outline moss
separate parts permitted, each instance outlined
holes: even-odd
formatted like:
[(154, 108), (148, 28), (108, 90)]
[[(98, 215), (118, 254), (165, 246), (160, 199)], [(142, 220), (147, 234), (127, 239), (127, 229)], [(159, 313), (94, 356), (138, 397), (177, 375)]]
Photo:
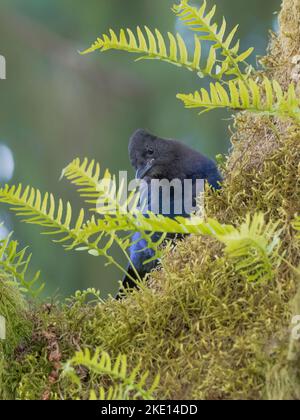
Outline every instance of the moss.
[[(3, 373), (2, 394), (7, 395), (7, 389), (14, 392), (13, 397), (23, 399), (50, 399), (87, 398), (89, 389), (97, 385), (106, 385), (106, 378), (93, 378), (84, 370), (79, 371), (83, 386), (80, 391), (62, 375), (62, 365), (80, 348), (100, 347), (115, 358), (119, 352), (127, 354), (129, 367), (134, 367), (140, 359), (144, 369), (151, 370), (150, 383), (159, 370), (162, 378), (156, 396), (162, 399), (300, 399), (300, 343), (291, 340), (290, 325), (292, 315), (300, 313), (300, 291), (298, 273), (291, 267), (300, 265), (300, 244), (290, 224), (296, 212), (300, 213), (300, 127), (289, 121), (281, 121), (271, 117), (241, 113), (235, 118), (231, 152), (224, 167), (225, 185), (220, 193), (210, 192), (207, 201), (207, 214), (227, 223), (239, 223), (247, 213), (264, 212), (270, 220), (279, 222), (282, 229), (282, 244), (281, 254), (285, 256), (269, 284), (250, 284), (238, 276), (231, 261), (224, 254), (222, 245), (209, 238), (189, 237), (164, 254), (161, 269), (153, 273), (148, 289), (142, 292), (135, 292), (122, 302), (111, 300), (99, 303), (86, 303), (86, 293), (80, 293), (63, 305), (45, 305), (32, 311), (33, 333), (14, 353), (8, 352), (10, 370)], [(281, 29), (279, 36), (273, 36), (269, 54), (262, 60), (266, 75), (277, 78), (286, 87), (296, 76), (296, 55), (300, 45), (300, 0), (284, 0), (280, 17)], [(17, 344), (20, 337), (12, 343)]]
[(18, 346), (22, 349), (22, 346), (31, 334), (31, 323), (28, 317), (28, 305), (22, 296), (18, 287), (7, 278), (5, 274), (0, 273), (0, 315), (4, 317), (6, 326), (6, 340), (0, 340), (0, 398), (9, 398), (13, 391), (10, 386), (7, 386), (6, 379), (8, 374), (10, 374), (10, 361), (15, 357), (15, 350)]
[(153, 377), (159, 371), (161, 375), (161, 381), (157, 393), (157, 398), (188, 399), (256, 399), (267, 397), (266, 374), (286, 352), (289, 335), (288, 327), (293, 309), (288, 303), (295, 290), (295, 283), (293, 278), (283, 286), (278, 284), (276, 279), (268, 285), (252, 285), (237, 277), (231, 264), (225, 257), (220, 257), (221, 252), (220, 245), (213, 241), (192, 237), (179, 245), (174, 253), (165, 257), (162, 270), (153, 275), (153, 287), (142, 293), (136, 292), (121, 303), (112, 300), (96, 305), (86, 304), (78, 297), (63, 307), (55, 306), (41, 308), (35, 317), (34, 334), (12, 363), (7, 379), (18, 384), (15, 397), (23, 399), (58, 398), (84, 398), (88, 395), (87, 390), (95, 386), (94, 379), (89, 379), (84, 371), (82, 377), (84, 386), (80, 393), (60, 375), (62, 364), (69, 359), (77, 348), (86, 347), (93, 349), (98, 346), (115, 356), (120, 352), (128, 354), (130, 367), (142, 360), (144, 369), (149, 369)]
[[(268, 399), (273, 400), (300, 400), (300, 342), (290, 338), (288, 345), (285, 348), (276, 361), (276, 363), (268, 370), (266, 379), (267, 383), (267, 387)], [(293, 313), (299, 315), (300, 311), (300, 287), (292, 303)]]

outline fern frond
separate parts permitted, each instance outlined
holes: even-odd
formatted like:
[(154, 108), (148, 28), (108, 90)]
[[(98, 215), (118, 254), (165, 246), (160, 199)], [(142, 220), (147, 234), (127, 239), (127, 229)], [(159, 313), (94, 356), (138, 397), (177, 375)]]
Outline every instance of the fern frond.
[(266, 224), (262, 213), (254, 215), (252, 219), (249, 214), (244, 223), (239, 227), (226, 234), (217, 234), (218, 239), (226, 246), (225, 251), (235, 262), (236, 270), (246, 278), (250, 282), (261, 282), (273, 279), (275, 269), (280, 263), (279, 253), (280, 241), (280, 232), (278, 229), (278, 223), (271, 223)]
[(64, 371), (76, 384), (80, 383), (79, 379), (74, 376), (74, 368), (81, 366), (85, 367), (92, 373), (101, 377), (108, 377), (115, 383), (106, 390), (102, 387), (97, 391), (92, 389), (90, 397), (91, 400), (109, 400), (113, 399), (118, 400), (122, 399), (127, 400), (129, 399), (134, 400), (139, 399), (150, 400), (154, 399), (153, 394), (159, 383), (159, 375), (157, 375), (151, 386), (147, 387), (146, 384), (150, 372), (140, 373), (141, 364), (137, 366), (130, 372), (128, 372), (127, 359), (125, 355), (120, 354), (114, 363), (112, 361), (108, 353), (97, 349), (92, 356), (88, 348), (77, 353), (67, 364)]
[(137, 196), (130, 194), (128, 199), (122, 202), (123, 193), (126, 186), (122, 185), (117, 188), (115, 179), (107, 169), (102, 179), (100, 175), (100, 165), (94, 161), (90, 162), (85, 158), (81, 163), (80, 159), (76, 159), (64, 169), (62, 174), (76, 186), (81, 196), (89, 203), (95, 204), (95, 208), (91, 209), (101, 218), (93, 218), (85, 224), (82, 230), (82, 238), (88, 240), (91, 236), (102, 232), (139, 231), (144, 232), (149, 231), (152, 236), (151, 232), (165, 233), (184, 234), (190, 233), (199, 234), (199, 228), (203, 234), (203, 220), (195, 216), (189, 219), (180, 217), (172, 219), (159, 215), (150, 212), (142, 213), (138, 205), (139, 201)]
[[(148, 248), (152, 249), (154, 253), (153, 259), (159, 258), (162, 252), (161, 246), (169, 234), (181, 234), (208, 235), (216, 238), (226, 245), (226, 251), (236, 262), (237, 270), (243, 274), (250, 281), (264, 280), (271, 277), (274, 267), (274, 257), (280, 242), (276, 225), (265, 224), (263, 214), (255, 215), (252, 220), (248, 216), (246, 221), (239, 229), (229, 225), (223, 225), (212, 219), (204, 220), (195, 216), (188, 218), (178, 217), (174, 219), (149, 212), (145, 214), (141, 212), (136, 207), (133, 212), (115, 213), (111, 214), (103, 212), (98, 220), (94, 216), (84, 224), (84, 211), (81, 211), (74, 227), (71, 227), (73, 214), (69, 203), (65, 212), (61, 200), (57, 210), (53, 196), (48, 194), (42, 196), (39, 191), (28, 187), (24, 189), (20, 185), (16, 187), (5, 187), (0, 190), (0, 201), (10, 204), (12, 208), (25, 222), (38, 225), (47, 228), (47, 234), (58, 235), (63, 237), (55, 242), (62, 242), (66, 249), (75, 249), (79, 251), (86, 251), (94, 256), (104, 256), (109, 264), (113, 264), (123, 272), (128, 272), (108, 253), (114, 243), (118, 244), (128, 259), (127, 249), (133, 245), (132, 232), (140, 232), (140, 238), (145, 240)], [(98, 168), (94, 174), (92, 168), (94, 164), (88, 166), (86, 161), (80, 177), (76, 177), (77, 171), (70, 176), (76, 184), (85, 188), (88, 183), (89, 187), (88, 194), (93, 194), (99, 174)], [(76, 168), (81, 167), (78, 160)], [(88, 172), (89, 177), (85, 177)], [(21, 257), (25, 257), (22, 252)]]
[[(86, 233), (84, 219), (84, 209), (81, 210), (77, 219), (72, 226), (72, 208), (69, 202), (66, 207), (60, 199), (57, 207), (53, 195), (46, 193), (43, 197), (39, 190), (29, 187), (23, 189), (21, 185), (9, 187), (7, 184), (4, 188), (0, 189), (0, 202), (6, 203), (11, 206), (11, 210), (21, 217), (23, 222), (40, 226), (46, 229), (45, 234), (59, 236), (59, 238), (52, 241), (62, 244), (67, 250), (75, 249), (79, 251), (86, 251), (93, 256), (102, 256), (106, 258), (108, 265), (113, 264), (124, 274), (128, 272), (108, 253), (115, 242), (120, 246), (123, 252), (127, 255), (126, 250), (130, 245), (130, 235), (121, 238), (116, 235), (115, 228), (117, 219), (115, 214), (107, 216), (107, 229), (102, 231), (98, 230), (96, 236), (91, 239)], [(143, 237), (148, 238), (148, 242), (152, 244), (151, 239), (152, 235), (145, 233)], [(128, 231), (128, 226), (123, 226), (122, 232)], [(93, 217), (88, 224), (95, 224), (95, 220)], [(155, 243), (158, 249), (159, 242)]]
[[(113, 264), (125, 274), (126, 271), (109, 253), (114, 243), (118, 245), (128, 259), (127, 250), (132, 244), (132, 232), (139, 232), (142, 239), (146, 241), (148, 247), (152, 249), (154, 253), (153, 259), (159, 258), (162, 251), (161, 246), (168, 233), (181, 233), (198, 232), (202, 227), (185, 219), (173, 221), (160, 215), (148, 214), (143, 214), (134, 207), (133, 211), (110, 213), (97, 208), (97, 213), (102, 214), (100, 219), (93, 218), (84, 224), (84, 213), (82, 209), (74, 225), (72, 225), (72, 206), (68, 203), (66, 210), (61, 199), (57, 208), (53, 195), (46, 193), (43, 197), (40, 191), (30, 187), (23, 188), (19, 186), (6, 186), (0, 190), (0, 202), (9, 204), (11, 208), (24, 222), (37, 225), (47, 229), (45, 234), (60, 236), (54, 242), (62, 243), (67, 250), (75, 249), (79, 251), (85, 251), (94, 256), (102, 256), (106, 258), (108, 265)], [(97, 177), (92, 171), (93, 164), (89, 164), (85, 161), (83, 167), (78, 160), (73, 168), (65, 171), (65, 175), (72, 179), (75, 184), (81, 186), (86, 195), (94, 197), (98, 192), (98, 170), (96, 169)], [(161, 233), (160, 238), (153, 238), (154, 231)], [(78, 176), (78, 168), (80, 168), (80, 176)], [(118, 196), (116, 202), (118, 206)]]
[(115, 217), (107, 215), (103, 218), (98, 219), (94, 219), (86, 224), (82, 230), (82, 237), (86, 239), (100, 232), (109, 232), (112, 230), (115, 232), (125, 231), (148, 232), (150, 236), (153, 232), (171, 234), (208, 234), (211, 232), (206, 224), (202, 219), (195, 216), (188, 218), (179, 217), (172, 219), (159, 214), (148, 212), (146, 214), (139, 212), (132, 213), (128, 212)]
[(43, 196), (39, 190), (28, 186), (24, 190), (20, 183), (18, 186), (6, 186), (0, 189), (0, 202), (9, 204), (11, 208), (25, 223), (34, 224), (45, 228), (44, 234), (60, 236), (60, 239), (54, 241), (64, 243), (69, 242), (73, 246), (80, 242), (80, 234), (84, 219), (84, 212), (82, 209), (73, 227), (71, 227), (72, 221), (72, 208), (69, 201), (65, 207), (62, 200), (59, 201), (57, 206), (53, 195), (46, 193)]
[[(188, 219), (181, 218), (175, 219), (170, 219), (160, 215), (156, 215), (150, 212), (146, 214), (141, 212), (139, 206), (139, 195), (134, 191), (124, 200), (125, 185), (121, 185), (117, 188), (115, 179), (108, 170), (105, 171), (104, 178), (100, 178), (100, 165), (93, 161), (90, 163), (86, 158), (82, 162), (77, 158), (64, 169), (62, 177), (64, 176), (77, 186), (80, 194), (89, 203), (95, 204), (95, 207), (91, 209), (98, 216), (87, 222), (83, 228), (81, 234), (81, 238), (83, 242), (88, 243), (94, 242), (98, 245), (104, 234), (109, 236), (113, 232), (112, 238), (123, 251), (133, 245), (132, 240), (132, 232), (140, 232), (140, 238), (145, 240), (149, 248), (153, 250), (154, 254), (153, 259), (160, 258), (162, 250), (162, 244), (169, 233), (179, 234), (196, 233), (203, 232), (203, 227), (198, 218)], [(154, 232), (160, 233), (160, 240), (157, 239), (157, 235), (153, 237)], [(107, 242), (107, 245), (113, 245), (113, 240)], [(80, 250), (89, 250), (84, 245)], [(96, 249), (92, 255), (98, 255)]]
[(219, 25), (213, 21), (216, 11), (216, 6), (213, 6), (210, 10), (208, 9), (206, 0), (205, 0), (200, 8), (190, 5), (189, 0), (181, 0), (181, 4), (174, 5), (173, 10), (176, 15), (188, 28), (197, 33), (198, 38), (201, 40), (212, 41), (215, 50), (221, 49), (221, 53), (225, 58), (220, 67), (220, 74), (234, 75), (241, 79), (245, 79), (246, 75), (243, 75), (240, 69), (239, 65), (244, 62), (252, 53), (254, 49), (250, 47), (247, 51), (240, 52), (240, 45), (239, 41), (234, 42), (234, 38), (238, 29), (238, 25), (235, 27), (227, 34), (227, 22), (223, 16), (222, 25)]
[(203, 109), (199, 114), (220, 108), (229, 108), (235, 110), (246, 110), (250, 112), (258, 112), (285, 118), (290, 117), (300, 122), (300, 101), (296, 94), (294, 84), (290, 85), (288, 90), (285, 94), (277, 81), (271, 81), (265, 78), (261, 86), (253, 80), (249, 79), (247, 86), (242, 80), (234, 81), (230, 81), (227, 88), (223, 87), (220, 83), (210, 84), (210, 90), (208, 91), (203, 88), (193, 94), (178, 94), (177, 98), (181, 100), (187, 108), (196, 108)]
[(73, 184), (77, 187), (77, 190), (81, 197), (84, 198), (86, 203), (95, 205), (91, 210), (95, 212), (99, 215), (126, 213), (129, 209), (132, 211), (137, 210), (138, 206), (138, 197), (135, 190), (132, 192), (126, 200), (123, 200), (126, 185), (122, 184), (117, 189), (116, 178), (110, 174), (109, 170), (105, 170), (103, 177), (100, 176), (101, 173), (100, 164), (94, 161), (89, 162), (89, 161), (86, 157), (82, 162), (79, 158), (74, 160), (62, 171), (62, 177), (66, 177)]
[(117, 384), (118, 385), (111, 386), (106, 389), (103, 387), (99, 387), (98, 391), (94, 389), (90, 391), (90, 395), (89, 400), (92, 401), (112, 401), (129, 400), (126, 389), (125, 391), (123, 385)]
[[(43, 233), (49, 235), (59, 236), (61, 239), (53, 239), (54, 242), (60, 243), (68, 250), (76, 249), (80, 250), (85, 250), (93, 256), (103, 256), (108, 260), (108, 264), (113, 263), (124, 272), (124, 270), (108, 253), (115, 239), (115, 233), (112, 225), (110, 230), (101, 232), (94, 240), (90, 242), (86, 241), (84, 215), (84, 210), (81, 209), (78, 217), (72, 225), (72, 208), (69, 202), (66, 207), (60, 199), (57, 207), (53, 195), (46, 193), (43, 197), (39, 190), (29, 187), (23, 189), (21, 184), (17, 186), (6, 186), (0, 190), (0, 202), (6, 203), (11, 206), (11, 210), (15, 212), (17, 216), (22, 217), (23, 222), (36, 225), (47, 229)], [(94, 219), (92, 218), (90, 222), (92, 223)]]
[(78, 187), (78, 191), (81, 196), (85, 198), (87, 203), (95, 203), (101, 193), (100, 188), (100, 172), (101, 174), (100, 164), (92, 160), (91, 162), (86, 158), (82, 161), (78, 158), (74, 160), (62, 171), (61, 178), (66, 177), (70, 182)]
[(82, 54), (90, 53), (99, 50), (102, 52), (109, 50), (119, 50), (142, 55), (136, 60), (148, 59), (152, 59), (164, 61), (180, 67), (183, 67), (191, 71), (196, 71), (200, 77), (209, 76), (219, 80), (226, 69), (222, 72), (221, 68), (216, 69), (217, 64), (216, 55), (216, 50), (214, 45), (210, 50), (206, 63), (201, 64), (202, 58), (202, 52), (201, 43), (199, 37), (195, 35), (195, 44), (193, 53), (189, 54), (186, 44), (180, 34), (174, 35), (168, 31), (168, 42), (157, 28), (154, 33), (145, 25), (144, 33), (139, 26), (135, 35), (130, 29), (121, 29), (118, 36), (111, 28), (108, 34), (104, 34), (95, 41), (90, 48), (82, 52)]
[(6, 273), (10, 275), (18, 282), (22, 289), (34, 296), (36, 296), (44, 289), (44, 283), (37, 287), (40, 279), (40, 271), (36, 272), (30, 279), (28, 272), (32, 256), (32, 254), (27, 254), (27, 248), (19, 250), (19, 242), (12, 240), (12, 232), (4, 239), (0, 241), (0, 266)]

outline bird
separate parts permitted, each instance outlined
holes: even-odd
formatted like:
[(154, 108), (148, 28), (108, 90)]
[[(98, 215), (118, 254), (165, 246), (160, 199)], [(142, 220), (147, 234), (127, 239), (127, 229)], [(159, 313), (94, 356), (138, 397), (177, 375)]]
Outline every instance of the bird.
[[(131, 164), (136, 172), (136, 178), (143, 181), (140, 193), (143, 204), (140, 210), (146, 214), (149, 210), (173, 219), (178, 216), (189, 217), (191, 211), (184, 206), (185, 181), (190, 179), (192, 203), (191, 207), (195, 206), (197, 197), (196, 182), (204, 179), (214, 190), (221, 189), (222, 177), (215, 162), (182, 142), (177, 140), (161, 138), (144, 129), (139, 129), (134, 132), (129, 141), (128, 151)], [(124, 289), (136, 289), (136, 280), (145, 278), (147, 274), (157, 267), (158, 261), (154, 259), (154, 251), (147, 244), (146, 240), (141, 237), (140, 233), (136, 232), (132, 235), (132, 244), (129, 249), (129, 254), (131, 262), (123, 279), (121, 288), (116, 298), (121, 300), (124, 296)], [(154, 206), (153, 185), (154, 179), (159, 181), (166, 180), (172, 183), (175, 179), (181, 183), (181, 202), (179, 207), (173, 189), (170, 193), (168, 206), (164, 210), (162, 193), (160, 189)], [(153, 233), (152, 242), (158, 241), (162, 235), (158, 233)], [(174, 235), (169, 235), (167, 240), (174, 240)], [(155, 206), (156, 211), (152, 211)]]

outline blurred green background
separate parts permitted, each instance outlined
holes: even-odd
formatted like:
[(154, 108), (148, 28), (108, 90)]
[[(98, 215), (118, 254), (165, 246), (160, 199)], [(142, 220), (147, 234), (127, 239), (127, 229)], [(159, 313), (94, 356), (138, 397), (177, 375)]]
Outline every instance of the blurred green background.
[[(81, 204), (72, 187), (65, 181), (58, 182), (61, 171), (74, 157), (96, 158), (102, 165), (103, 169), (107, 167), (113, 172), (128, 170), (133, 174), (127, 155), (128, 138), (136, 128), (146, 128), (161, 136), (181, 139), (211, 157), (229, 150), (229, 137), (230, 113), (217, 112), (198, 117), (196, 112), (185, 110), (175, 97), (176, 93), (194, 91), (202, 82), (194, 74), (163, 63), (148, 61), (133, 63), (134, 57), (121, 52), (80, 56), (77, 52), (89, 46), (98, 35), (112, 27), (117, 29), (125, 26), (134, 27), (138, 24), (160, 29), (181, 32), (188, 43), (190, 35), (181, 25), (170, 10), (173, 0), (89, 0), (84, 2), (77, 0), (1, 0), (0, 13), (0, 54), (5, 56), (7, 63), (7, 80), (0, 82), (0, 166), (1, 182), (10, 177), (11, 162), (10, 151), (13, 155), (15, 167), (14, 174), (10, 182), (28, 184), (71, 200), (77, 209)], [(98, 287), (104, 296), (115, 291), (122, 274), (109, 267), (104, 267), (105, 260), (78, 253), (65, 253), (61, 247), (50, 242), (48, 237), (40, 236), (39, 229), (19, 223), (1, 204), (0, 216), (9, 230), (13, 229), (22, 245), (29, 245), (34, 255), (34, 268), (40, 268), (47, 286), (45, 293), (64, 295), (72, 293), (76, 290), (91, 287)], [(269, 30), (277, 31), (277, 13), (281, 0), (252, 1), (224, 0), (218, 3), (218, 16), (225, 15), (230, 26), (240, 23), (239, 35), (243, 47), (255, 46), (257, 55), (264, 54), (267, 44)]]

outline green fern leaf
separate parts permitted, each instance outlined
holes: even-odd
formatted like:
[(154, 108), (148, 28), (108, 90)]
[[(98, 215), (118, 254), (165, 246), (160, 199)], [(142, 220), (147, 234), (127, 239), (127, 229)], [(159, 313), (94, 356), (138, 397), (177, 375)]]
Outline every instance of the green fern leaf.
[[(72, 223), (72, 208), (69, 202), (65, 207), (61, 199), (57, 207), (52, 194), (41, 195), (40, 191), (26, 186), (24, 190), (20, 184), (19, 186), (6, 186), (0, 190), (0, 202), (7, 203), (16, 214), (21, 217), (24, 222), (37, 225), (45, 228), (44, 234), (59, 236), (59, 239), (53, 239), (54, 242), (60, 243), (68, 250), (86, 251), (93, 256), (101, 256), (105, 257), (107, 261), (107, 265), (113, 264), (125, 274), (127, 271), (108, 253), (115, 242), (117, 243), (131, 264), (131, 262), (126, 251), (131, 242), (128, 232), (134, 225), (141, 235), (155, 252), (155, 259), (160, 257), (161, 252), (160, 248), (161, 243), (165, 238), (167, 234), (163, 234), (161, 240), (156, 242), (151, 239), (153, 235), (149, 229), (146, 217), (136, 212), (112, 213), (102, 212), (97, 208), (97, 213), (101, 213), (103, 217), (97, 221), (93, 216), (90, 221), (84, 223), (84, 210), (81, 210), (77, 219), (74, 225)], [(91, 173), (92, 165), (86, 165), (84, 172), (80, 164), (80, 179), (76, 178), (80, 185), (85, 187), (87, 180), (93, 179), (94, 183), (96, 178)], [(94, 194), (95, 190), (90, 188), (89, 194)], [(123, 237), (118, 236), (117, 232), (122, 233)]]
[(82, 209), (73, 229), (71, 226), (72, 216), (72, 209), (69, 202), (65, 207), (61, 199), (56, 207), (54, 195), (46, 193), (42, 196), (39, 190), (29, 187), (23, 189), (21, 183), (17, 186), (6, 186), (0, 189), (0, 202), (6, 203), (10, 205), (12, 210), (16, 212), (17, 216), (21, 217), (24, 222), (37, 225), (45, 228), (44, 234), (55, 235), (61, 235), (60, 239), (54, 241), (63, 243), (72, 241), (70, 247), (74, 247), (78, 242), (81, 229), (83, 224), (84, 216), (84, 212)]
[(81, 382), (75, 373), (74, 368), (81, 366), (85, 367), (92, 373), (102, 378), (108, 376), (114, 384), (106, 389), (102, 386), (98, 391), (94, 389), (90, 392), (90, 400), (134, 400), (139, 399), (150, 400), (154, 399), (153, 395), (159, 384), (159, 375), (156, 376), (149, 389), (147, 389), (146, 383), (149, 377), (149, 372), (140, 373), (140, 364), (133, 369), (132, 374), (128, 373), (127, 359), (126, 355), (119, 354), (114, 364), (108, 354), (97, 349), (92, 357), (89, 348), (76, 353), (74, 357), (67, 363), (64, 370), (64, 374), (69, 376), (72, 381), (78, 385)]
[(203, 89), (192, 94), (178, 94), (177, 98), (181, 100), (187, 108), (195, 108), (204, 109), (199, 113), (210, 111), (219, 108), (229, 108), (235, 110), (244, 110), (256, 113), (263, 113), (276, 116), (283, 118), (292, 118), (300, 122), (300, 101), (296, 94), (295, 89), (293, 84), (290, 85), (287, 93), (284, 93), (278, 82), (269, 80), (265, 78), (261, 86), (251, 78), (246, 85), (242, 80), (229, 82), (227, 91), (220, 83), (211, 83), (209, 92)]
[(221, 49), (221, 55), (226, 58), (226, 66), (222, 66), (221, 75), (234, 75), (240, 79), (245, 81), (246, 75), (241, 72), (239, 65), (244, 62), (252, 53), (254, 49), (250, 48), (243, 52), (239, 52), (239, 41), (234, 44), (232, 43), (238, 29), (238, 25), (230, 31), (230, 33), (226, 36), (227, 28), (227, 24), (224, 17), (220, 26), (216, 23), (212, 21), (216, 13), (216, 6), (213, 6), (211, 10), (208, 9), (206, 0), (205, 0), (200, 8), (191, 5), (189, 0), (182, 0), (179, 5), (174, 5), (173, 10), (177, 17), (191, 30), (197, 33), (198, 39), (212, 41), (214, 50)]
[(189, 57), (188, 49), (181, 35), (177, 33), (175, 36), (168, 31), (168, 46), (164, 37), (157, 28), (154, 33), (145, 25), (145, 33), (138, 26), (136, 35), (129, 29), (121, 29), (119, 36), (110, 28), (109, 34), (104, 34), (95, 41), (90, 48), (82, 52), (82, 54), (90, 53), (99, 50), (103, 52), (110, 50), (120, 50), (141, 55), (137, 60), (150, 59), (154, 59), (164, 61), (180, 67), (183, 67), (191, 71), (196, 71), (201, 78), (207, 75), (216, 79), (220, 79), (223, 73), (214, 71), (217, 64), (215, 46), (211, 50), (206, 65), (201, 66), (201, 60), (202, 58), (200, 41), (198, 36), (195, 36), (195, 45), (192, 57)]
[[(168, 234), (190, 234), (211, 236), (226, 244), (226, 251), (233, 257), (237, 258), (237, 269), (248, 274), (248, 280), (253, 281), (270, 276), (273, 264), (271, 251), (278, 242), (278, 235), (270, 225), (266, 226), (265, 237), (263, 230), (263, 216), (255, 216), (252, 222), (248, 219), (239, 230), (233, 226), (220, 224), (215, 220), (210, 219), (206, 221), (194, 215), (189, 218), (178, 217), (173, 219), (149, 212), (145, 214), (141, 212), (137, 206), (131, 211), (118, 211), (112, 213), (96, 209), (95, 216), (85, 222), (83, 209), (73, 226), (71, 205), (67, 204), (66, 211), (61, 199), (57, 208), (53, 196), (48, 194), (43, 195), (37, 190), (28, 187), (23, 190), (21, 186), (15, 187), (6, 187), (0, 190), (0, 202), (8, 203), (17, 214), (22, 217), (25, 222), (35, 224), (46, 228), (48, 234), (61, 236), (56, 242), (62, 242), (66, 249), (75, 249), (79, 251), (85, 251), (94, 256), (104, 256), (107, 260), (107, 264), (113, 264), (123, 272), (127, 271), (108, 253), (115, 242), (135, 269), (127, 253), (127, 249), (133, 244), (132, 232), (140, 232), (140, 238), (145, 239), (148, 248), (152, 248), (154, 252), (153, 260), (161, 257), (162, 245), (167, 238)], [(65, 176), (78, 186), (83, 195), (94, 199), (99, 192), (100, 174), (100, 165), (93, 161), (89, 163), (86, 159), (81, 163), (77, 158), (64, 171)], [(236, 101), (240, 101), (238, 92), (232, 91), (230, 97), (221, 85), (217, 83), (212, 90), (211, 99), (217, 103), (232, 101), (232, 96), (237, 95)], [(118, 204), (120, 198), (118, 193), (114, 199), (118, 208), (123, 210), (122, 206)], [(154, 231), (161, 234), (159, 240), (153, 238)], [(274, 234), (275, 242), (269, 243), (270, 233)], [(113, 179), (107, 170), (108, 178)], [(203, 89), (201, 97), (206, 96)], [(124, 362), (118, 361), (120, 366)]]
[(28, 273), (32, 257), (32, 254), (27, 254), (27, 248), (20, 250), (18, 249), (19, 245), (17, 241), (12, 241), (12, 232), (4, 239), (0, 241), (0, 266), (2, 270), (11, 276), (15, 280), (16, 280), (24, 291), (27, 292), (33, 296), (37, 296), (44, 288), (44, 284), (38, 285), (40, 280), (40, 271), (36, 272), (33, 276), (29, 277)]
[(279, 254), (280, 240), (280, 230), (278, 230), (278, 223), (271, 223), (265, 224), (264, 215), (260, 213), (254, 215), (252, 219), (249, 214), (244, 223), (239, 227), (226, 234), (222, 233), (217, 235), (218, 239), (226, 246), (225, 251), (235, 262), (236, 270), (246, 278), (250, 282), (260, 282), (269, 281), (274, 278), (274, 273), (280, 262)]
[[(102, 239), (102, 235), (114, 233), (106, 247), (106, 252), (115, 240), (122, 250), (126, 249), (133, 245), (131, 239), (131, 235), (119, 236), (127, 231), (140, 232), (142, 238), (145, 239), (148, 245), (155, 253), (154, 259), (160, 258), (161, 253), (161, 245), (165, 241), (167, 234), (172, 233), (176, 234), (197, 233), (203, 229), (202, 221), (196, 218), (190, 219), (179, 218), (175, 220), (151, 213), (145, 214), (141, 213), (138, 206), (138, 195), (132, 192), (129, 197), (123, 204), (122, 200), (124, 189), (124, 184), (117, 188), (115, 178), (109, 174), (109, 170), (105, 172), (104, 178), (109, 184), (107, 189), (101, 187), (104, 183), (100, 176), (100, 165), (92, 161), (91, 165), (86, 158), (82, 163), (78, 158), (64, 169), (63, 175), (79, 188), (80, 195), (86, 198), (87, 202), (96, 204), (96, 206), (92, 209), (98, 217), (88, 221), (81, 231), (81, 240), (86, 243), (94, 242), (98, 243), (98, 238)], [(162, 234), (160, 240), (153, 241), (153, 232), (158, 232)], [(92, 255), (99, 255), (97, 251), (92, 250)], [(93, 169), (94, 167), (98, 168), (95, 176)]]

